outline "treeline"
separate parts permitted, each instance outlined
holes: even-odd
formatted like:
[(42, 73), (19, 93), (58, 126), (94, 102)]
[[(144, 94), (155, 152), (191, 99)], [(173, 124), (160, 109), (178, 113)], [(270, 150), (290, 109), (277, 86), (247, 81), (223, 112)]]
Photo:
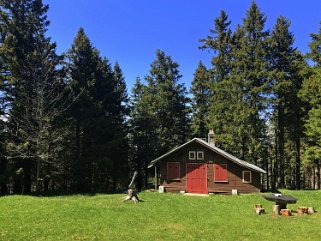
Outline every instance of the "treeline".
[[(217, 145), (246, 161), (254, 163), (267, 171), (267, 175), (263, 179), (263, 188), (267, 189), (290, 188), (294, 189), (307, 188), (320, 189), (320, 135), (321, 121), (319, 113), (320, 103), (320, 85), (321, 27), (319, 34), (311, 34), (310, 52), (304, 56), (294, 45), (294, 35), (290, 31), (290, 21), (282, 16), (278, 17), (273, 28), (269, 31), (265, 26), (266, 18), (253, 0), (242, 22), (234, 30), (230, 27), (231, 21), (223, 10), (214, 22), (214, 28), (210, 30), (210, 35), (200, 40), (202, 49), (210, 51), (213, 55), (211, 62), (211, 67), (207, 70), (201, 62), (196, 70), (192, 88), (192, 92), (194, 96), (192, 121), (194, 134), (205, 136), (207, 128), (215, 129)], [(307, 62), (312, 63), (310, 67)]]
[(267, 174), (262, 181), (264, 189), (290, 188), (296, 189), (305, 188), (320, 189), (321, 131), (321, 27), (318, 34), (311, 34), (310, 51), (304, 56), (294, 45), (294, 35), (290, 31), (290, 21), (280, 16), (271, 30), (265, 28), (266, 17), (253, 1), (241, 24), (233, 30), (227, 14), (223, 11), (215, 20), (209, 35), (200, 40), (200, 49), (211, 52), (213, 56), (209, 69), (201, 61), (195, 72), (190, 91), (191, 96), (180, 80), (179, 64), (161, 50), (157, 50), (155, 59), (150, 66), (150, 72), (143, 80), (137, 78), (129, 97), (121, 67), (117, 62), (113, 65), (93, 46), (82, 27), (78, 32), (70, 49), (60, 56), (56, 52), (56, 46), (46, 34), (49, 23), (47, 16), (48, 6), (43, 4), (41, 0), (22, 0), (18, 1), (0, 0), (0, 194), (42, 192), (108, 192), (121, 190), (126, 186), (133, 171), (138, 170), (137, 189), (148, 187), (150, 180), (147, 166), (150, 161), (193, 137), (206, 137), (209, 129), (214, 129), (216, 136), (216, 145), (242, 159), (255, 164), (266, 170)]

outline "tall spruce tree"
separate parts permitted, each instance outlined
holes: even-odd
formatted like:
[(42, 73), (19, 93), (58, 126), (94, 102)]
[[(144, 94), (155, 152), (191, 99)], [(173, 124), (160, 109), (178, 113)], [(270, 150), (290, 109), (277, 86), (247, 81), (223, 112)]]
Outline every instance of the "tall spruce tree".
[(320, 139), (321, 128), (320, 130), (321, 123), (320, 119), (321, 115), (321, 60), (321, 26), (317, 34), (310, 34), (312, 41), (309, 43), (310, 51), (307, 55), (308, 59), (313, 61), (314, 65), (311, 70), (311, 74), (304, 80), (302, 88), (300, 92), (300, 98), (308, 104), (308, 113), (305, 119), (305, 133), (307, 137), (305, 150), (304, 151), (304, 159), (307, 172), (310, 180), (309, 187), (316, 189), (321, 189), (321, 181), (320, 166), (321, 154), (320, 150), (321, 144), (321, 137)]
[(114, 189), (115, 189), (119, 179), (123, 180), (122, 182), (127, 181), (128, 165), (128, 138), (127, 140), (128, 130), (127, 119), (129, 112), (127, 90), (125, 80), (120, 66), (117, 61), (114, 66), (113, 75), (113, 93), (112, 100), (113, 110), (112, 117), (115, 121), (112, 126), (114, 132), (111, 137), (112, 138), (109, 143), (112, 147), (113, 152), (111, 157), (113, 161), (113, 171), (112, 169)]
[(74, 97), (74, 102), (70, 109), (70, 113), (73, 120), (74, 138), (74, 156), (71, 167), (73, 180), (72, 182), (74, 191), (79, 191), (84, 192), (90, 190), (92, 164), (91, 154), (93, 153), (92, 147), (93, 147), (92, 139), (93, 117), (94, 119), (95, 105), (93, 98), (94, 88), (96, 80), (95, 76), (98, 66), (98, 54), (96, 48), (95, 50), (85, 33), (83, 28), (80, 28), (72, 46), (68, 53), (69, 67), (68, 65), (70, 79), (69, 81), (71, 90)]
[(300, 92), (300, 96), (302, 100), (306, 101), (309, 105), (308, 113), (305, 119), (305, 127), (306, 143), (303, 155), (303, 157), (306, 169), (305, 170), (307, 175), (308, 183), (308, 187), (315, 189), (320, 189), (321, 187), (320, 167), (321, 163), (321, 150), (320, 152), (321, 144), (321, 140), (320, 136), (321, 132), (321, 120), (320, 122), (321, 114), (321, 70), (318, 66), (318, 68), (313, 69), (313, 73), (310, 77), (305, 79), (303, 83), (303, 86)]
[[(297, 175), (295, 176), (297, 188), (300, 188), (300, 137), (302, 134), (302, 127), (300, 127), (301, 120), (300, 117), (300, 104), (297, 96), (298, 92), (301, 87), (302, 80), (299, 74), (300, 72), (298, 61), (300, 56), (295, 47), (293, 47), (294, 41), (294, 36), (289, 30), (290, 22), (283, 17), (279, 17), (277, 20), (271, 35), (270, 42), (270, 64), (271, 82), (270, 82), (272, 90), (271, 94), (273, 113), (273, 118), (275, 122), (275, 158), (274, 177), (277, 179), (272, 182), (274, 188), (285, 187), (286, 183), (285, 177), (287, 176), (291, 179), (290, 174), (292, 171), (290, 167), (290, 163), (286, 162), (286, 154), (285, 145), (287, 141), (293, 142), (295, 147), (297, 146), (295, 150), (289, 150), (289, 153), (293, 152), (296, 153), (295, 163)], [(292, 135), (286, 135), (286, 133), (292, 133)]]
[(12, 1), (2, 0), (0, 3), (0, 14), (1, 22), (0, 26), (1, 36), (1, 47), (0, 51), (1, 57), (6, 66), (5, 77), (10, 80), (11, 85), (8, 85), (6, 89), (6, 98), (10, 102), (8, 122), (8, 132), (9, 136), (8, 145), (9, 156), (19, 177), (15, 182), (15, 192), (20, 193), (23, 191), (27, 194), (31, 192), (32, 183), (35, 183), (38, 190), (40, 166), (42, 162), (48, 161), (48, 144), (47, 140), (48, 134), (48, 130), (51, 126), (53, 118), (56, 114), (57, 104), (60, 98), (61, 85), (59, 72), (57, 69), (62, 60), (54, 53), (56, 47), (46, 35), (47, 28), (49, 24), (46, 14), (48, 6), (43, 4), (41, 0), (34, 0)]
[(219, 17), (214, 20), (214, 29), (210, 29), (211, 36), (210, 34), (205, 38), (200, 40), (203, 44), (199, 49), (206, 49), (213, 52), (214, 55), (211, 61), (213, 68), (210, 69), (211, 81), (215, 83), (224, 80), (229, 75), (230, 71), (230, 67), (231, 55), (230, 56), (231, 47), (230, 43), (231, 37), (231, 31), (230, 26), (231, 22), (228, 18), (228, 15), (222, 10)]
[(113, 71), (107, 59), (103, 59), (99, 56), (99, 52), (92, 45), (89, 39), (82, 28), (78, 32), (71, 49), (68, 52), (69, 85), (73, 94), (72, 104), (70, 108), (70, 116), (72, 121), (73, 133), (73, 141), (72, 148), (74, 154), (71, 163), (73, 190), (79, 192), (106, 191), (112, 189), (116, 189), (122, 179), (127, 179), (128, 152), (126, 119), (128, 114), (126, 85), (124, 79), (120, 66), (116, 63)]
[(243, 93), (240, 79), (238, 78), (239, 72), (236, 68), (232, 69), (233, 65), (233, 61), (236, 61), (236, 54), (241, 45), (240, 43), (244, 36), (244, 31), (239, 26), (233, 35), (229, 27), (231, 23), (228, 19), (227, 14), (222, 10), (219, 17), (215, 19), (214, 29), (210, 30), (212, 35), (200, 41), (205, 44), (200, 48), (209, 50), (214, 54), (211, 62), (213, 68), (209, 69), (211, 82), (210, 87), (209, 120), (208, 126), (214, 130), (216, 135), (216, 144), (222, 148), (227, 150), (235, 155), (239, 157), (244, 158), (242, 146), (243, 139), (247, 130), (246, 126), (245, 115), (246, 105), (243, 100)]
[(208, 130), (208, 119), (209, 105), (211, 96), (209, 76), (208, 72), (206, 68), (201, 61), (200, 61), (196, 70), (194, 74), (194, 78), (192, 82), (191, 91), (193, 96), (192, 101), (192, 122), (191, 126), (192, 130), (192, 135), (196, 137), (206, 137)]
[(171, 59), (171, 57), (166, 55), (163, 51), (157, 50), (156, 55), (156, 60), (151, 65), (150, 73), (146, 78), (149, 90), (153, 94), (154, 102), (153, 106), (155, 114), (157, 126), (156, 130), (159, 147), (159, 154), (166, 152), (176, 146), (185, 142), (190, 135), (189, 127), (190, 123), (189, 114), (189, 109), (187, 105), (189, 100), (186, 96), (186, 90), (183, 84), (178, 83), (181, 77), (178, 69), (179, 65)]
[(267, 50), (266, 37), (268, 36), (268, 32), (264, 30), (264, 27), (266, 19), (254, 1), (253, 1), (248, 11), (246, 16), (243, 20), (243, 25), (239, 31), (243, 36), (238, 39), (237, 48), (236, 50), (234, 46), (233, 59), (233, 70), (232, 77), (240, 81), (243, 96), (242, 98), (247, 107), (244, 111), (248, 117), (246, 121), (247, 127), (242, 130), (247, 135), (243, 137), (242, 145), (243, 147), (243, 158), (256, 164), (261, 164), (262, 160), (262, 141), (266, 136), (265, 116), (264, 113), (266, 105), (266, 92), (268, 84), (267, 67), (267, 63), (266, 59), (267, 55)]
[(157, 157), (154, 151), (158, 149), (157, 145), (156, 120), (154, 109), (153, 107), (153, 103), (154, 98), (149, 91), (148, 87), (141, 82), (140, 78), (137, 78), (132, 90), (130, 101), (131, 110), (130, 115), (130, 151), (131, 171), (138, 171), (137, 183), (136, 187), (140, 190), (143, 187), (148, 185), (148, 165), (150, 161)]

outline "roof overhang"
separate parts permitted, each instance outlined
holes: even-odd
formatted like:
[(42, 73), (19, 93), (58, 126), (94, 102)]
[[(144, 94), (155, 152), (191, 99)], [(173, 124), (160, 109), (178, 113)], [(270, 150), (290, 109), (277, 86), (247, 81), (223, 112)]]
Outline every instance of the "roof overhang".
[(265, 174), (266, 174), (266, 171), (255, 165), (239, 159), (236, 157), (230, 154), (210, 143), (198, 138), (195, 138), (187, 142), (182, 145), (175, 148), (161, 156), (151, 161), (148, 167), (149, 168), (153, 167), (154, 165), (166, 157), (177, 151), (190, 144), (191, 143), (195, 142), (200, 144), (209, 149), (235, 163), (241, 166), (260, 173)]

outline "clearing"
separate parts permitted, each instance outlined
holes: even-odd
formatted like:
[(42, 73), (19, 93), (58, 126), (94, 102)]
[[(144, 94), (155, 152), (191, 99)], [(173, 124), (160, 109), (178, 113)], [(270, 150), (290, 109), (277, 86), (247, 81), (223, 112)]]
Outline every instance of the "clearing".
[[(10, 196), (0, 197), (0, 240), (121, 240), (125, 241), (132, 240), (140, 241), (145, 240), (250, 240), (320, 240), (321, 226), (321, 217), (320, 212), (308, 216), (276, 217), (272, 215), (272, 202), (267, 201), (258, 194), (251, 194), (235, 196), (211, 195), (207, 197), (189, 197), (178, 194), (164, 194), (143, 192), (139, 194), (139, 198), (145, 201), (135, 205), (133, 202), (122, 202), (124, 194), (106, 195), (101, 194), (92, 196), (80, 195), (45, 197), (23, 196)], [(293, 191), (283, 190), (284, 194), (289, 194), (299, 199), (297, 203), (288, 205), (290, 209), (295, 210), (300, 206), (313, 206), (317, 211), (321, 211), (321, 191)], [(254, 214), (254, 203), (261, 203), (268, 213), (261, 216)]]

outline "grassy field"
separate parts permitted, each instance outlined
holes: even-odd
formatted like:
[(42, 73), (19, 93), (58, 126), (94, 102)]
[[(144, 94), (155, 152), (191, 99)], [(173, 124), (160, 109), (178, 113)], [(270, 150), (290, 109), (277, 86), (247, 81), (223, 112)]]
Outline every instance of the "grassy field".
[[(177, 194), (162, 194), (145, 192), (138, 195), (144, 201), (138, 204), (121, 202), (124, 195), (103, 195), (85, 196), (81, 195), (48, 197), (16, 196), (0, 197), (0, 240), (120, 240), (149, 240), (280, 240), (321, 240), (321, 213), (307, 216), (276, 217), (271, 214), (272, 202), (268, 202), (258, 194), (252, 194), (236, 196), (229, 196), (215, 195), (207, 197), (188, 197)], [(321, 211), (321, 191), (284, 191), (284, 193), (290, 194), (300, 199), (297, 204), (288, 205), (293, 211), (299, 206), (312, 206)], [(253, 205), (260, 202), (267, 211), (267, 214), (260, 216), (254, 214)]]

